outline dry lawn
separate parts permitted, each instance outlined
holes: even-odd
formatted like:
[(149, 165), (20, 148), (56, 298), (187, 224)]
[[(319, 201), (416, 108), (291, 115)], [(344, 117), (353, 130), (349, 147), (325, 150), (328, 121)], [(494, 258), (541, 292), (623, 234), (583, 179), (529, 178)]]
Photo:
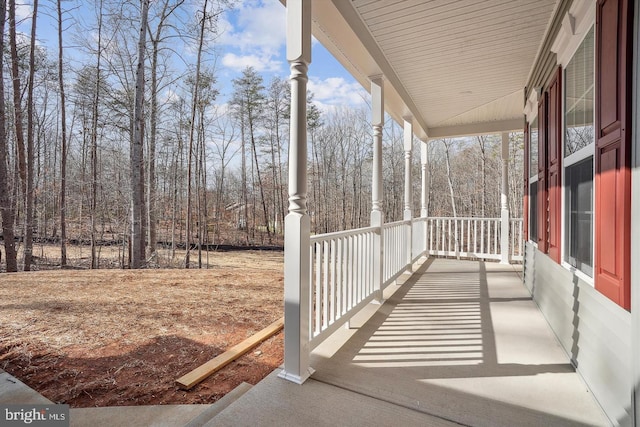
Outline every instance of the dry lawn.
[(127, 405), (213, 402), (242, 382), (256, 383), (282, 362), (282, 334), (277, 335), (190, 391), (182, 391), (174, 384), (177, 378), (246, 338), (281, 317), (283, 303), (282, 252), (211, 252), (210, 259), (216, 267), (204, 270), (124, 270), (44, 271), (0, 275), (0, 368), (14, 375), (53, 401), (77, 407)]

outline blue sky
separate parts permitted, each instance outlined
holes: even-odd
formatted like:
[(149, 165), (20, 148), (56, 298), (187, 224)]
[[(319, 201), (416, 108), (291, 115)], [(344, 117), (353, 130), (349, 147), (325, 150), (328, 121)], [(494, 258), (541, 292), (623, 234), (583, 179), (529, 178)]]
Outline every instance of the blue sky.
[[(264, 75), (266, 82), (274, 75), (288, 78), (289, 70), (285, 52), (286, 10), (279, 0), (243, 0), (234, 9), (223, 16), (220, 25), (221, 33), (217, 41), (218, 56), (217, 67), (221, 86), (235, 77), (247, 66), (252, 66)], [(364, 104), (362, 88), (319, 42), (314, 39), (312, 50), (312, 63), (309, 69), (309, 80), (308, 89), (314, 93), (316, 103), (323, 109), (331, 106), (348, 105), (352, 106)]]
[[(246, 66), (252, 66), (262, 74), (266, 83), (275, 75), (288, 79), (290, 69), (285, 56), (286, 10), (279, 0), (236, 0), (234, 9), (224, 13), (219, 22), (219, 35), (215, 42), (215, 57), (203, 58), (210, 64), (214, 62), (221, 96), (218, 101), (223, 104), (231, 90), (231, 81), (238, 76)], [(308, 89), (314, 93), (314, 99), (319, 108), (326, 109), (336, 106), (354, 106), (363, 105), (366, 92), (318, 41), (314, 39), (311, 66), (310, 64)], [(38, 42), (48, 47), (53, 58), (57, 48), (57, 24), (54, 18), (55, 12), (55, 4), (41, 1), (38, 22)], [(27, 34), (30, 30), (31, 0), (17, 1), (17, 15), (21, 31)], [(83, 1), (78, 0), (64, 3), (63, 8), (74, 8), (70, 14), (77, 16), (82, 15), (84, 19), (92, 19), (84, 15)], [(185, 54), (189, 62), (195, 62), (195, 46), (193, 50), (187, 48)], [(70, 59), (77, 56), (72, 46), (67, 46), (65, 54)], [(66, 35), (67, 44), (72, 43), (68, 34), (80, 30), (72, 25)], [(190, 6), (195, 9), (202, 0), (195, 0)], [(175, 64), (179, 69), (185, 65)]]

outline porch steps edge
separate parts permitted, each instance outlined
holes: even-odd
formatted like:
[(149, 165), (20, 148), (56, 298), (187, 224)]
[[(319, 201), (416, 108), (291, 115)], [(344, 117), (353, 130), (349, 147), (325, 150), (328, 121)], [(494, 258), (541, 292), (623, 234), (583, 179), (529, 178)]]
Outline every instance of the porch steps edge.
[(246, 382), (243, 382), (235, 388), (213, 404), (207, 409), (184, 426), (187, 427), (202, 427), (210, 424), (215, 417), (225, 409), (239, 399), (254, 386)]

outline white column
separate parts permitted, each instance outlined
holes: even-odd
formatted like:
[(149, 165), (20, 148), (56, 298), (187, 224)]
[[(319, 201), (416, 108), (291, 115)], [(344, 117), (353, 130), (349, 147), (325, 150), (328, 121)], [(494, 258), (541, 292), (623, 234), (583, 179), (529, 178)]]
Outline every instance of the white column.
[(285, 305), (284, 309), (285, 321), (284, 330), (285, 334), (284, 369), (278, 376), (296, 383), (301, 384), (313, 373), (309, 366), (310, 347), (309, 343), (310, 253), (310, 222), (307, 212), (307, 134), (306, 117), (307, 77), (308, 65), (311, 61), (311, 2), (306, 0), (287, 0), (287, 59), (290, 63), (291, 103), (289, 159), (289, 212), (285, 219), (284, 293)]
[(383, 240), (382, 227), (384, 220), (382, 209), (383, 194), (382, 191), (382, 130), (384, 123), (384, 82), (382, 76), (371, 77), (372, 116), (373, 136), (373, 157), (372, 200), (371, 227), (379, 227), (374, 238), (374, 256), (372, 261), (374, 268), (374, 297), (377, 302), (382, 302), (383, 262)]
[[(421, 141), (421, 211), (420, 216), (423, 218), (428, 218), (428, 211), (430, 187), (429, 165), (428, 158), (428, 149), (426, 141)], [(424, 256), (429, 257), (429, 224), (427, 219), (424, 224), (423, 239), (423, 247), (425, 250)]]
[[(404, 185), (404, 206), (403, 219), (406, 221), (412, 221), (412, 207), (413, 201), (412, 190), (412, 172), (411, 168), (413, 137), (413, 128), (412, 117), (406, 117), (404, 120), (404, 146), (405, 172), (404, 176), (405, 180)], [(411, 222), (406, 226), (405, 239), (406, 237), (407, 265), (408, 271), (412, 271), (412, 238), (413, 228)]]
[(501, 202), (501, 263), (508, 264), (510, 260), (509, 235), (509, 224), (508, 191), (508, 170), (509, 148), (509, 133), (502, 133), (501, 149), (502, 169)]
[(421, 143), (421, 217), (428, 218), (428, 209), (430, 188), (429, 166), (428, 159), (427, 142), (423, 141)]

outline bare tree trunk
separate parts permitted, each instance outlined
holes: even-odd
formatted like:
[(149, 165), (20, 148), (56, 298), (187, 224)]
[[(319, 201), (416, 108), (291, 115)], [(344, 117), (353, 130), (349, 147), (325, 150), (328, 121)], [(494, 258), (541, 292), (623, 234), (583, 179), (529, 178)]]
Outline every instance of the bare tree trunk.
[[(27, 163), (25, 155), (25, 148), (21, 93), (21, 83), (18, 64), (16, 20), (16, 7), (15, 0), (9, 0), (9, 31), (11, 63), (11, 74), (13, 85), (14, 117), (14, 125), (16, 141), (17, 161), (17, 165), (22, 192), (22, 201), (18, 205), (25, 206), (27, 197)], [(31, 254), (27, 254), (25, 249), (25, 263), (28, 258), (30, 265)], [(18, 183), (16, 182), (16, 189)], [(25, 222), (29, 219), (25, 219)]]
[(244, 107), (241, 106), (240, 122), (241, 132), (241, 179), (242, 183), (241, 194), (241, 204), (240, 208), (244, 215), (244, 223), (240, 220), (241, 223), (245, 230), (246, 245), (249, 243), (249, 237), (248, 192), (247, 185), (246, 162), (246, 148), (244, 118)]
[(98, 173), (97, 148), (99, 108), (98, 106), (100, 98), (101, 78), (102, 42), (103, 12), (102, 11), (103, 1), (100, 0), (99, 4), (98, 29), (98, 38), (96, 72), (95, 78), (94, 95), (92, 109), (91, 152), (90, 158), (91, 160), (91, 184), (90, 219), (90, 240), (91, 262), (91, 268), (94, 269), (98, 268), (98, 261), (96, 251), (96, 229)]
[[(255, 142), (254, 131), (254, 127), (251, 118), (250, 120), (251, 143), (257, 172), (258, 184), (260, 191), (262, 205), (268, 239), (269, 243), (271, 243), (271, 234), (270, 230), (268, 213), (264, 195), (264, 193), (261, 176), (258, 159), (256, 146)], [(255, 227), (255, 221), (254, 224)]]
[(446, 167), (448, 184), (452, 209), (453, 217), (457, 219), (457, 214), (452, 177), (450, 159), (450, 151), (452, 142), (447, 140), (442, 140), (445, 147)]
[(131, 148), (131, 180), (132, 234), (131, 238), (132, 243), (131, 268), (137, 269), (144, 266), (145, 256), (144, 234), (143, 229), (144, 203), (144, 161), (143, 154), (144, 132), (144, 57), (145, 53), (149, 0), (141, 0), (141, 11), (140, 34), (138, 45), (138, 58), (136, 74), (136, 81), (134, 115), (134, 130)]
[[(4, 242), (5, 252), (6, 272), (17, 272), (17, 259), (13, 226), (14, 228), (14, 209), (9, 196), (10, 192), (8, 178), (7, 162), (8, 152), (8, 144), (5, 123), (5, 106), (4, 79), (0, 78), (0, 119), (0, 209), (2, 224), (2, 234)], [(4, 31), (6, 8), (6, 4), (5, 0), (0, 0), (0, 52), (4, 52)], [(4, 55), (0, 55), (0, 70), (3, 70), (4, 64)]]
[(66, 219), (66, 181), (67, 175), (66, 171), (67, 163), (67, 141), (66, 118), (66, 106), (64, 82), (63, 67), (63, 32), (62, 28), (63, 22), (62, 15), (61, 0), (57, 0), (58, 34), (58, 71), (60, 98), (61, 120), (61, 146), (60, 169), (61, 180), (60, 185), (60, 227), (61, 239), (60, 243), (61, 257), (60, 267), (65, 267), (67, 264), (67, 242)]
[(34, 210), (34, 143), (33, 96), (35, 68), (36, 30), (38, 7), (38, 0), (34, 0), (33, 5), (29, 60), (29, 70), (27, 94), (27, 177), (26, 200), (25, 225), (24, 271), (30, 271), (32, 262), (33, 253), (33, 232)]
[[(150, 133), (149, 144), (147, 185), (148, 189), (147, 207), (148, 215), (148, 250), (150, 258), (153, 258), (156, 254), (157, 235), (156, 222), (156, 150), (158, 101), (158, 84), (157, 75), (158, 57), (159, 39), (162, 28), (162, 20), (158, 26), (155, 37), (152, 37), (152, 46), (153, 44), (151, 67), (151, 100), (150, 123)], [(167, 4), (165, 2), (164, 9), (166, 10)], [(165, 13), (163, 9), (163, 18)]]
[(202, 11), (202, 15), (199, 38), (196, 63), (196, 72), (192, 100), (190, 120), (190, 130), (188, 148), (187, 198), (186, 241), (185, 268), (189, 268), (192, 227), (192, 199), (191, 195), (192, 191), (192, 169), (196, 113), (198, 102), (201, 61), (207, 17), (207, 10), (208, 0), (204, 0)]
[(156, 210), (157, 194), (156, 161), (157, 124), (158, 108), (158, 99), (159, 85), (157, 73), (158, 65), (159, 46), (166, 19), (180, 6), (184, 3), (184, 0), (177, 1), (174, 5), (169, 8), (169, 0), (165, 0), (163, 4), (159, 22), (154, 34), (150, 34), (152, 45), (151, 70), (151, 100), (149, 144), (147, 185), (148, 189), (147, 207), (148, 217), (147, 215), (148, 236), (147, 240), (149, 256), (151, 258), (156, 255), (157, 235), (157, 214)]
[(486, 214), (486, 150), (487, 138), (484, 134), (483, 136), (477, 136), (476, 139), (478, 143), (480, 151), (481, 169), (481, 210), (480, 215), (483, 219)]

